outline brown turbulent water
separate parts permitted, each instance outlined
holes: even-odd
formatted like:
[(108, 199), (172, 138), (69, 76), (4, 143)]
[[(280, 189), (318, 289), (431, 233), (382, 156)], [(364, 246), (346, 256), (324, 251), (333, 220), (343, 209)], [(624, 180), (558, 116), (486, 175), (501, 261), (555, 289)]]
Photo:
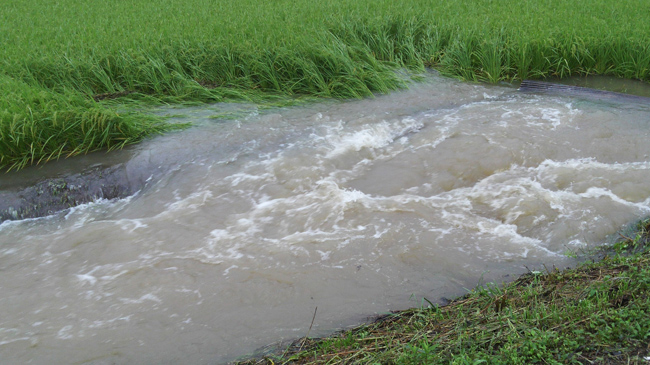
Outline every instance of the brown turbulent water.
[(514, 88), (461, 83), (432, 75), (409, 90), (365, 100), (323, 103), (261, 112), (243, 105), (236, 120), (210, 118), (229, 106), (221, 105), (172, 111), (197, 124), (195, 128), (158, 138), (123, 153), (125, 157), (172, 164), (163, 176), (132, 197), (83, 205), (48, 217), (0, 224), (0, 363), (66, 363), (185, 363), (192, 364), (224, 362), (275, 341), (305, 336), (317, 307), (312, 336), (323, 335), (376, 314), (464, 293), (482, 281), (503, 281), (530, 268), (573, 265), (567, 254), (598, 245), (623, 226), (650, 213), (650, 106), (518, 93)]

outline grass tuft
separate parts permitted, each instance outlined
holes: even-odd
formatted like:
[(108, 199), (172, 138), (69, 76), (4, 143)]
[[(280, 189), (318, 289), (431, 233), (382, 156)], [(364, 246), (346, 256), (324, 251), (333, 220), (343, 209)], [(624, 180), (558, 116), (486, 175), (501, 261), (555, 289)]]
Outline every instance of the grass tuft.
[(0, 167), (10, 170), (19, 169), (32, 164), (40, 164), (63, 156), (67, 157), (102, 149), (110, 150), (122, 147), (127, 144), (134, 143), (149, 135), (183, 127), (183, 125), (166, 124), (163, 120), (152, 116), (134, 113), (120, 114), (74, 92), (55, 93), (49, 90), (30, 87), (25, 84), (7, 77), (0, 77), (0, 93), (4, 96), (0, 101)]

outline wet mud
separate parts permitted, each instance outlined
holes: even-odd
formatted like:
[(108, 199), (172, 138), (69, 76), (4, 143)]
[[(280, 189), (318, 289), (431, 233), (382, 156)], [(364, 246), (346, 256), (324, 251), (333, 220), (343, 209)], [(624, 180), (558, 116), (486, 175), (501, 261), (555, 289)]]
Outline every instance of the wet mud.
[(101, 199), (123, 198), (132, 195), (144, 187), (147, 179), (153, 175), (155, 171), (146, 167), (131, 172), (125, 164), (110, 166), (97, 166), (91, 167), (81, 172), (59, 177), (47, 178), (27, 187), (10, 189), (0, 191), (0, 223), (6, 220), (16, 220), (46, 216), (78, 205), (95, 201)]

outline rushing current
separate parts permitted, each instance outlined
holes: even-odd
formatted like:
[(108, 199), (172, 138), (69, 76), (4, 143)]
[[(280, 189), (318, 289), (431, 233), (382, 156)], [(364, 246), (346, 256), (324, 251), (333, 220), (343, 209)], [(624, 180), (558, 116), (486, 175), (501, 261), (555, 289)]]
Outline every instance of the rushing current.
[[(85, 204), (47, 217), (0, 224), (0, 362), (42, 364), (222, 363), (276, 341), (305, 336), (317, 309), (310, 336), (324, 335), (379, 314), (461, 294), (481, 283), (506, 281), (527, 270), (575, 265), (574, 254), (603, 243), (620, 228), (650, 214), (650, 109), (649, 105), (519, 93), (514, 87), (468, 84), (432, 75), (409, 89), (363, 100), (325, 102), (294, 107), (258, 110), (253, 106), (218, 105), (170, 110), (176, 120), (193, 122), (195, 127), (153, 139), (121, 153), (125, 156), (167, 166), (164, 173), (130, 198)], [(232, 118), (220, 118), (226, 109)]]

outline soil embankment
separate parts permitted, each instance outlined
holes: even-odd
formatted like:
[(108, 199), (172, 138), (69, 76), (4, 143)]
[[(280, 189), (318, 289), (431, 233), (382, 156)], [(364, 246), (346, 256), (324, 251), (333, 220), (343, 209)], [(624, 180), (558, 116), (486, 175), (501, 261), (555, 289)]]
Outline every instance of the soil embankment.
[(108, 167), (96, 166), (75, 174), (43, 180), (31, 186), (20, 188), (0, 191), (0, 221), (32, 218), (46, 216), (65, 209), (99, 199), (109, 199), (126, 197), (134, 193), (144, 186), (146, 177), (142, 171), (132, 177), (125, 165), (117, 165)]
[(162, 153), (152, 154), (144, 148), (133, 147), (108, 154), (100, 152), (46, 164), (45, 166), (36, 166), (23, 170), (3, 173), (0, 189), (0, 223), (9, 220), (13, 220), (42, 217), (82, 204), (102, 199), (123, 198), (132, 195), (143, 188), (148, 181), (154, 181), (164, 169), (174, 164), (161, 162), (172, 156)]

